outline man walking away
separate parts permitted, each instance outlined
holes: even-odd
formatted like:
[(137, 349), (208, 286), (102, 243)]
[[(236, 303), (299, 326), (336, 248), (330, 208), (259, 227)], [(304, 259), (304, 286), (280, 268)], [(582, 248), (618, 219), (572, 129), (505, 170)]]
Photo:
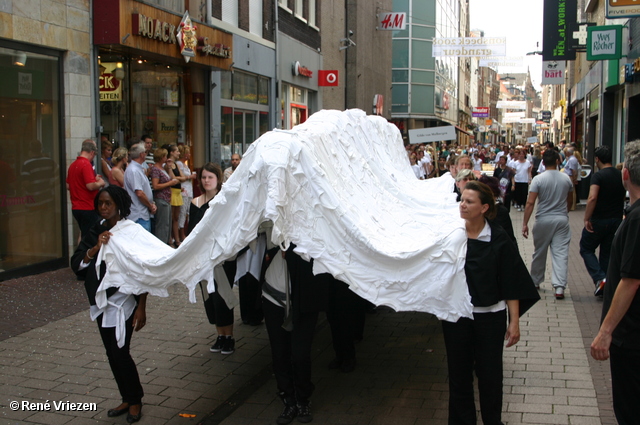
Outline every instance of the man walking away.
[(630, 205), (627, 209), (625, 219), (620, 226), (612, 243), (610, 262), (607, 273), (607, 284), (604, 289), (603, 320), (599, 331), (591, 346), (591, 356), (597, 360), (605, 360), (610, 357), (612, 385), (613, 408), (619, 425), (637, 424), (640, 417), (640, 404), (637, 399), (640, 392), (640, 295), (638, 291), (640, 284), (640, 201), (640, 140), (636, 140), (625, 145), (625, 160), (622, 172), (622, 181), (630, 196)]
[(552, 285), (555, 290), (555, 299), (563, 299), (565, 289), (567, 285), (567, 272), (571, 234), (568, 213), (573, 198), (572, 193), (574, 186), (569, 177), (557, 170), (557, 166), (560, 161), (559, 154), (555, 151), (548, 148), (543, 155), (543, 162), (545, 166), (545, 172), (536, 176), (532, 181), (523, 219), (522, 235), (527, 239), (529, 232), (528, 225), (536, 200), (539, 200), (536, 216), (536, 221), (532, 231), (534, 242), (534, 250), (531, 268), (531, 275), (535, 284), (538, 288), (544, 279), (548, 247), (551, 248), (552, 262)]
[[(595, 163), (599, 171), (592, 176), (590, 189), (584, 217), (584, 226), (580, 242), (580, 253), (587, 269), (595, 285), (595, 296), (602, 296), (609, 261), (611, 246), (614, 236), (622, 220), (626, 191), (622, 183), (621, 171), (612, 166), (612, 156), (610, 148), (606, 146), (601, 146), (594, 151)], [(597, 258), (595, 253), (597, 246), (601, 247)]]

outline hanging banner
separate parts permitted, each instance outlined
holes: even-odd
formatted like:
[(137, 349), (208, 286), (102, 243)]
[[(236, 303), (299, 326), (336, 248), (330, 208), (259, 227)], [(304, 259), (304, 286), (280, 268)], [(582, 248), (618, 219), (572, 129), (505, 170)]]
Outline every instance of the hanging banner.
[(571, 60), (575, 60), (576, 56), (576, 52), (570, 48), (571, 39), (573, 30), (576, 26), (577, 18), (577, 0), (544, 0), (543, 31), (543, 44), (542, 55), (544, 61)]
[(506, 56), (506, 37), (487, 38), (469, 37), (464, 37), (460, 38), (433, 38), (432, 57), (476, 57), (499, 56)]
[(566, 63), (565, 61), (543, 61), (542, 65), (543, 69), (542, 76), (541, 85), (559, 85), (564, 84), (565, 75)]
[(408, 131), (409, 135), (410, 143), (414, 144), (440, 141), (457, 140), (455, 126), (442, 126), (440, 127), (436, 127), (417, 129), (412, 129)]
[(489, 67), (493, 68), (498, 67), (524, 67), (524, 62), (523, 57), (508, 57), (484, 57), (480, 58), (479, 63), (479, 67)]
[(606, 0), (606, 17), (610, 19), (620, 18), (635, 17), (640, 16), (640, 4), (635, 0)]
[(520, 118), (518, 122), (522, 124), (536, 124), (536, 119), (534, 118)]
[(527, 106), (526, 105), (526, 101), (498, 101), (496, 107), (500, 109), (521, 109), (526, 110)]
[(507, 118), (524, 118), (525, 112), (523, 111), (519, 112), (508, 112), (503, 114), (504, 117)]

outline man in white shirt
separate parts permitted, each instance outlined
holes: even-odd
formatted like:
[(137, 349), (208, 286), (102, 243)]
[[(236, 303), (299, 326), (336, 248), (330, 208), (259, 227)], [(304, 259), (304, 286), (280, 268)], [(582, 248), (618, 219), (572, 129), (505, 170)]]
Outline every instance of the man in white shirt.
[[(564, 168), (564, 173), (569, 176), (574, 186), (577, 185), (578, 181), (579, 164), (577, 159), (574, 154), (574, 147), (569, 147), (564, 149), (566, 161)], [(571, 210), (575, 210), (576, 200), (576, 192), (574, 189), (573, 194), (573, 198), (571, 206)]]

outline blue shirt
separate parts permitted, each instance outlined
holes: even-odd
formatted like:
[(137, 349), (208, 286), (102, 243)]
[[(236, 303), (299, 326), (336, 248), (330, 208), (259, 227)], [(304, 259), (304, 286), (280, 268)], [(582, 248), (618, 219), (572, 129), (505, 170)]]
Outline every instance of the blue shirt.
[(139, 219), (148, 220), (150, 219), (150, 214), (148, 208), (138, 198), (136, 194), (136, 190), (142, 190), (145, 194), (150, 203), (152, 202), (153, 196), (150, 184), (142, 166), (137, 161), (131, 161), (126, 168), (124, 176), (124, 187), (132, 199), (131, 212), (128, 219), (135, 222)]

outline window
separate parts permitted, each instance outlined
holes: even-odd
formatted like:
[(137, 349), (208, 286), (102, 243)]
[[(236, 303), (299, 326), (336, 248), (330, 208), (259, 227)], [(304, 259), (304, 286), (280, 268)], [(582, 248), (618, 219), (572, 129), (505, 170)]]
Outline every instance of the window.
[(295, 0), (295, 17), (299, 19), (306, 23), (307, 21), (304, 17), (304, 0)]
[(288, 8), (288, 1), (286, 0), (278, 0), (278, 3), (279, 7), (285, 10), (290, 13), (292, 13), (291, 9)]
[(178, 13), (181, 15), (183, 14), (185, 9), (184, 0), (146, 0), (146, 2), (156, 5), (162, 8), (170, 10)]
[(318, 29), (316, 25), (316, 0), (309, 0), (309, 11), (308, 22), (309, 26), (315, 28), (313, 29)]
[(262, 21), (263, 17), (262, 0), (250, 0), (249, 9), (249, 31), (254, 34), (262, 37)]
[(230, 24), (234, 26), (234, 27), (238, 27), (238, 12), (239, 8), (238, 4), (238, 0), (226, 0), (222, 2), (222, 21)]

